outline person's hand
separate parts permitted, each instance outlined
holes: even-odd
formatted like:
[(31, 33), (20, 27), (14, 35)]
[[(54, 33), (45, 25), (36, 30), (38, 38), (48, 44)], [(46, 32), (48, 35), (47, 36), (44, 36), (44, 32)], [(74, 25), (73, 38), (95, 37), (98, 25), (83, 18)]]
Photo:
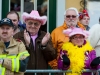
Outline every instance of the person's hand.
[(30, 39), (31, 39), (29, 34), (25, 29), (24, 34), (24, 39), (26, 43), (26, 44), (28, 47), (30, 43)]
[(43, 38), (41, 43), (43, 47), (44, 46), (47, 45), (48, 42), (50, 38), (50, 33), (48, 31), (45, 36)]
[(65, 55), (62, 56), (64, 65), (70, 65), (70, 59), (66, 56), (68, 55), (63, 54)]
[(65, 54), (63, 53), (65, 52), (61, 51), (60, 57), (62, 60), (63, 62), (63, 57), (61, 57)]
[(91, 63), (90, 65), (93, 66), (98, 66), (100, 63), (100, 57), (96, 57)]

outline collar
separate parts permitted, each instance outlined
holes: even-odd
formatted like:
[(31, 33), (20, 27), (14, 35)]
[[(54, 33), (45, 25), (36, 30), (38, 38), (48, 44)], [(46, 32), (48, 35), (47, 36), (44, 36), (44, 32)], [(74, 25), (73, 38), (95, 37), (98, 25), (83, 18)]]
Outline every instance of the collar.
[[(11, 47), (17, 45), (17, 42), (14, 38), (13, 40), (13, 36), (10, 40), (10, 43), (8, 47)], [(3, 41), (0, 41), (0, 47), (5, 47), (5, 45)]]
[(63, 25), (64, 29), (67, 29), (68, 27), (65, 21), (64, 21)]
[(89, 31), (90, 27), (88, 26), (87, 25), (86, 30)]

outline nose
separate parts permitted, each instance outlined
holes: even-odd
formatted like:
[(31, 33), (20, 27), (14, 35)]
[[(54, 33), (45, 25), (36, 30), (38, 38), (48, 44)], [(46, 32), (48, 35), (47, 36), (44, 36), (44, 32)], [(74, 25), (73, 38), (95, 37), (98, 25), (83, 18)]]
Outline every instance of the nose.
[(88, 18), (87, 20), (86, 18), (86, 22), (89, 22)]
[(7, 30), (5, 29), (3, 29), (3, 32), (7, 32)]
[(72, 19), (72, 15), (71, 17), (68, 19)]
[(32, 23), (32, 27), (35, 27), (34, 23), (33, 25)]
[(77, 38), (77, 40), (80, 40), (80, 38)]

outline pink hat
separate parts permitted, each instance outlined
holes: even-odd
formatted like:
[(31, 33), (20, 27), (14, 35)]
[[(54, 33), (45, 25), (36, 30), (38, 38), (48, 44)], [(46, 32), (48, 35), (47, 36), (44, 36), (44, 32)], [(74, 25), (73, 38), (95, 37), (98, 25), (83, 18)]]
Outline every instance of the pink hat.
[(89, 32), (80, 28), (74, 28), (70, 29), (72, 28), (64, 30), (63, 29), (63, 33), (67, 35), (69, 35), (69, 37), (70, 37), (77, 34), (81, 34), (81, 35), (85, 36), (86, 39), (89, 35)]
[(28, 19), (32, 19), (40, 21), (43, 26), (45, 24), (47, 20), (47, 16), (40, 16), (38, 12), (39, 11), (33, 10), (32, 10), (30, 14), (29, 14), (25, 12), (22, 14), (22, 18), (24, 22)]

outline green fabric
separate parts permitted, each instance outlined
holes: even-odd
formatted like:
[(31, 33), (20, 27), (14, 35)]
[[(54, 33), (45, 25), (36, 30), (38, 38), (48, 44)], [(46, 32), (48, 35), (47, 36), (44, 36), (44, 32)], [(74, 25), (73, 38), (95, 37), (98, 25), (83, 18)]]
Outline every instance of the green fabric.
[(5, 18), (7, 14), (9, 11), (9, 0), (2, 0), (2, 18)]
[(51, 33), (56, 27), (56, 6), (57, 0), (49, 0), (49, 32)]

